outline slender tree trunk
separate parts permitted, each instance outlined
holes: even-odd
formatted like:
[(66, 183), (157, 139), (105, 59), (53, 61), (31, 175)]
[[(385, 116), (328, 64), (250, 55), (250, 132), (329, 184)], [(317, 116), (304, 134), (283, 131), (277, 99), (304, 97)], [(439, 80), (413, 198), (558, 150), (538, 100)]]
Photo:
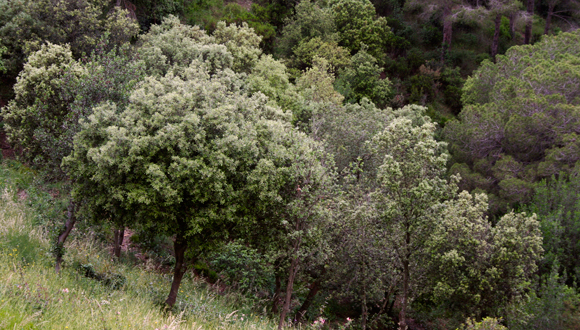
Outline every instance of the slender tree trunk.
[(362, 330), (366, 330), (367, 320), (368, 316), (367, 297), (366, 286), (366, 282), (367, 281), (363, 280), (363, 292), (362, 311), (362, 317), (361, 324)]
[(67, 208), (67, 220), (64, 228), (58, 236), (56, 244), (56, 257), (55, 270), (57, 274), (60, 272), (62, 261), (62, 257), (64, 253), (64, 244), (67, 238), (74, 227), (77, 219), (76, 216), (76, 205), (74, 202), (70, 202)]
[(279, 330), (283, 327), (286, 316), (288, 314), (290, 305), (291, 297), (293, 290), (294, 279), (298, 269), (298, 257), (294, 257), (292, 260), (289, 271), (289, 275), (287, 284), (285, 300), (280, 316), (280, 319), (278, 327)]
[(281, 296), (281, 286), (282, 288), (281, 281), (281, 275), (277, 273), (275, 275), (275, 293), (273, 299), (273, 303), (272, 305), (271, 312), (273, 315), (277, 313), (278, 313), (280, 294)]
[(408, 303), (409, 289), (410, 274), (409, 265), (411, 256), (410, 245), (411, 242), (410, 225), (408, 222), (406, 225), (406, 233), (404, 251), (404, 257), (402, 261), (403, 267), (403, 295), (400, 313), (399, 314), (399, 330), (407, 330), (406, 317), (406, 312)]
[(498, 14), (495, 19), (494, 24), (495, 22), (495, 28), (493, 40), (492, 44), (491, 55), (494, 60), (498, 52), (501, 22), (502, 15)]
[(124, 237), (125, 228), (123, 227), (119, 229), (114, 230), (114, 254), (118, 260), (119, 258), (120, 260), (121, 252), (121, 247), (123, 243)]
[(509, 17), (510, 37), (512, 41), (515, 39), (515, 23), (516, 15), (515, 13), (511, 13)]
[(443, 40), (441, 58), (441, 62), (444, 62), (445, 56), (449, 50), (451, 45), (452, 37), (452, 27), (451, 12), (451, 8), (448, 4), (444, 9), (443, 18)]
[(174, 249), (176, 261), (173, 280), (168, 298), (165, 302), (168, 306), (172, 307), (175, 304), (180, 284), (184, 274), (186, 270), (185, 261), (185, 254), (187, 247), (187, 243), (182, 233), (177, 235), (174, 244)]
[(549, 3), (548, 11), (548, 15), (547, 15), (544, 33), (545, 35), (549, 34), (551, 26), (551, 20), (553, 15), (554, 9), (554, 5), (553, 3)]
[(303, 303), (297, 313), (296, 320), (297, 322), (301, 322), (304, 316), (304, 315), (312, 304), (316, 295), (320, 290), (321, 286), (320, 283), (320, 279), (319, 279), (317, 280), (316, 280), (310, 285), (309, 292)]
[(524, 40), (524, 44), (530, 44), (532, 40), (532, 31), (533, 21), (534, 9), (535, 5), (534, 4), (534, 0), (527, 0), (527, 11), (529, 18), (528, 17), (528, 22), (526, 23)]
[(403, 263), (403, 295), (401, 305), (401, 309), (399, 315), (399, 330), (407, 330), (406, 317), (406, 311), (408, 303), (408, 299), (409, 277), (409, 261), (405, 260)]

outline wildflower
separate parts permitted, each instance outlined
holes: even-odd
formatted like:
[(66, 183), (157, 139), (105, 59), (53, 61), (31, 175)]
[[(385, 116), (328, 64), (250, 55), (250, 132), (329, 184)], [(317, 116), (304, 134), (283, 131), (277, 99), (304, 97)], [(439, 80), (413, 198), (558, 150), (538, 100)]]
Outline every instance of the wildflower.
[(69, 293), (69, 289), (67, 288), (65, 288), (61, 290), (63, 294), (64, 293)]

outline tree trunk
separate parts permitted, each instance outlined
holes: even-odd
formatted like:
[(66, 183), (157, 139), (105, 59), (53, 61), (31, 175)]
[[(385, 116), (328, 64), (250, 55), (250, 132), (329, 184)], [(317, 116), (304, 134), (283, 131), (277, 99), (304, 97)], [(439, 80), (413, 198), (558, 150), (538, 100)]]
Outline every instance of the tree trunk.
[(494, 24), (495, 22), (495, 28), (493, 40), (492, 44), (491, 55), (495, 62), (495, 58), (498, 52), (501, 22), (502, 15), (498, 14), (495, 19)]
[(301, 322), (304, 315), (312, 304), (316, 295), (319, 291), (321, 287), (320, 282), (320, 280), (315, 280), (310, 286), (309, 290), (310, 289), (308, 294), (300, 308), (297, 313), (296, 320), (297, 322)]
[(403, 295), (401, 305), (401, 309), (399, 315), (399, 330), (407, 330), (406, 317), (406, 311), (408, 303), (408, 298), (409, 276), (409, 261), (405, 260), (403, 263)]
[(273, 298), (273, 302), (271, 310), (271, 312), (273, 315), (277, 313), (278, 313), (279, 301), (281, 293), (281, 275), (277, 273), (275, 275), (275, 293)]
[(532, 40), (532, 31), (533, 21), (534, 9), (535, 5), (534, 4), (534, 0), (528, 0), (527, 3), (527, 11), (529, 18), (528, 17), (528, 22), (526, 23), (524, 40), (524, 44), (530, 44)]
[(185, 254), (187, 247), (187, 243), (182, 233), (177, 235), (174, 244), (174, 250), (175, 254), (176, 262), (174, 270), (174, 276), (169, 295), (165, 303), (171, 307), (175, 304), (180, 284), (184, 274), (186, 270), (185, 261)]
[(443, 40), (441, 58), (441, 62), (445, 62), (445, 56), (449, 50), (451, 45), (452, 35), (451, 7), (448, 5), (444, 7), (443, 20)]
[(403, 267), (403, 297), (401, 305), (401, 309), (399, 315), (399, 330), (407, 330), (406, 317), (406, 311), (408, 303), (410, 274), (409, 266), (410, 262), (411, 254), (411, 241), (410, 224), (406, 222), (406, 233), (404, 251), (404, 256), (402, 261)]
[(515, 23), (516, 15), (517, 14), (514, 13), (510, 14), (509, 19), (510, 35), (510, 39), (513, 41), (515, 37)]
[(55, 250), (56, 257), (55, 270), (57, 274), (60, 272), (62, 261), (62, 257), (64, 253), (64, 244), (67, 238), (74, 227), (77, 219), (76, 216), (76, 205), (74, 202), (70, 202), (67, 208), (67, 220), (65, 224), (65, 227), (58, 236), (56, 244), (56, 252)]
[(548, 9), (548, 14), (546, 20), (545, 28), (544, 33), (545, 35), (549, 34), (551, 26), (551, 21), (553, 14), (554, 10), (554, 6), (555, 6), (552, 1), (551, 3), (550, 1)]
[(278, 330), (282, 329), (287, 313), (288, 315), (291, 300), (291, 296), (293, 291), (293, 285), (295, 277), (298, 267), (298, 257), (294, 257), (292, 260), (289, 271), (289, 275), (287, 284), (285, 300), (280, 316), (280, 322), (279, 320)]
[(119, 258), (120, 260), (121, 251), (121, 247), (123, 243), (124, 237), (125, 228), (123, 227), (119, 229), (114, 230), (114, 254), (118, 260)]

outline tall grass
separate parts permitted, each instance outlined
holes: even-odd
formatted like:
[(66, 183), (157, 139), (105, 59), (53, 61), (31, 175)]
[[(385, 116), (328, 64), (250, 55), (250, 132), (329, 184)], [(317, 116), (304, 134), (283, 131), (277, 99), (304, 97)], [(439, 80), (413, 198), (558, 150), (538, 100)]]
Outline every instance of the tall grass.
[[(55, 274), (47, 230), (36, 222), (44, 208), (34, 208), (27, 204), (27, 199), (41, 198), (22, 193), (24, 187), (35, 193), (31, 186), (30, 173), (18, 173), (23, 168), (7, 169), (5, 165), (0, 169), (0, 186), (2, 190), (0, 200), (0, 329), (205, 329), (276, 329), (276, 323), (254, 308), (251, 301), (239, 294), (229, 293), (221, 295), (204, 281), (188, 273), (182, 283), (177, 304), (172, 311), (166, 311), (162, 305), (171, 284), (171, 275), (153, 271), (145, 264), (121, 263), (112, 259), (107, 249), (89, 235), (76, 234), (66, 246), (65, 266), (60, 275)], [(121, 274), (125, 280), (120, 288), (115, 289), (101, 281), (84, 276), (78, 265), (88, 265), (101, 274)]]

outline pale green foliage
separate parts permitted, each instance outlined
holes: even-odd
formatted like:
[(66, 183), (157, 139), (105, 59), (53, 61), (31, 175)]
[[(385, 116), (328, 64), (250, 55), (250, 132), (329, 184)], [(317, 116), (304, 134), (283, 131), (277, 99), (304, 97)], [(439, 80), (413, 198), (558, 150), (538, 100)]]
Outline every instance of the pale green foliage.
[(334, 41), (324, 41), (319, 36), (311, 39), (306, 39), (299, 43), (293, 50), (294, 56), (291, 58), (289, 66), (295, 67), (300, 69), (304, 69), (313, 65), (317, 56), (324, 59), (329, 63), (331, 71), (336, 72), (345, 67), (350, 63), (350, 52), (345, 48), (340, 46)]
[[(466, 105), (458, 121), (451, 121), (446, 125), (445, 134), (458, 161), (467, 163), (471, 171), (491, 179), (489, 191), (502, 199), (504, 204), (526, 203), (534, 192), (530, 183), (563, 171), (568, 173), (580, 159), (580, 147), (577, 128), (580, 121), (580, 95), (578, 91), (580, 51), (580, 32), (572, 32), (544, 38), (538, 44), (512, 47), (504, 56), (498, 56), (496, 64), (487, 61), (465, 82), (463, 100)], [(464, 188), (478, 186), (478, 180), (463, 167), (466, 181)], [(496, 205), (495, 209), (506, 206)]]
[(340, 105), (344, 99), (344, 96), (335, 91), (333, 85), (335, 79), (330, 66), (328, 62), (323, 58), (315, 57), (312, 68), (307, 69), (296, 81), (296, 88), (299, 90), (306, 100), (313, 102), (331, 103), (336, 105)]
[(205, 31), (196, 26), (182, 25), (177, 17), (171, 15), (163, 20), (161, 24), (152, 26), (147, 34), (140, 36), (141, 43), (140, 52), (142, 60), (145, 62), (148, 73), (153, 75), (162, 76), (171, 71), (179, 72), (190, 65), (194, 61), (198, 61), (204, 63), (212, 73), (232, 67), (234, 62), (234, 56), (230, 53), (225, 45), (220, 45), (216, 44), (215, 38), (207, 35)]
[(382, 79), (380, 76), (383, 69), (378, 66), (377, 60), (366, 51), (366, 47), (363, 47), (353, 56), (350, 65), (340, 72), (336, 83), (336, 87), (339, 92), (344, 95), (347, 102), (353, 103), (358, 102), (364, 97), (369, 99), (376, 104), (380, 106), (386, 105), (390, 100), (392, 92), (391, 87), (391, 83), (388, 78)]
[(48, 168), (58, 172), (61, 158), (65, 156), (60, 149), (55, 147), (68, 128), (63, 123), (68, 114), (68, 101), (64, 94), (65, 86), (64, 76), (71, 80), (77, 79), (83, 73), (83, 69), (74, 59), (69, 46), (49, 44), (42, 46), (40, 50), (30, 55), (14, 87), (15, 99), (10, 102), (8, 106), (2, 108), (2, 113), (8, 138), (15, 147), (22, 148), (24, 159), (42, 167)]
[(428, 285), (431, 289), (435, 303), (444, 307), (447, 312), (458, 313), (462, 316), (477, 316), (488, 315), (505, 316), (505, 309), (509, 304), (521, 301), (525, 298), (525, 294), (529, 289), (543, 251), (542, 246), (542, 237), (536, 217), (521, 214), (510, 213), (503, 216), (493, 228), (487, 217), (487, 197), (483, 194), (471, 195), (464, 190), (456, 199), (447, 201), (440, 206), (440, 211), (435, 213), (438, 220), (428, 244), (430, 269), (429, 273), (434, 274)]
[(230, 69), (211, 76), (205, 66), (195, 62), (179, 76), (150, 77), (132, 94), (129, 106), (124, 109), (111, 104), (105, 104), (94, 109), (94, 113), (83, 125), (83, 130), (76, 136), (74, 153), (65, 160), (71, 176), (78, 183), (74, 191), (75, 199), (89, 196), (84, 209), (90, 213), (116, 205), (137, 212), (160, 232), (192, 235), (215, 224), (229, 221), (240, 205), (233, 201), (241, 197), (247, 171), (260, 159), (259, 136), (270, 136), (272, 131), (284, 131), (283, 121), (289, 117), (278, 109), (267, 105), (266, 98), (258, 94), (251, 98), (244, 95), (239, 78)]
[(506, 326), (501, 325), (500, 320), (490, 317), (486, 317), (480, 322), (475, 321), (474, 319), (468, 318), (465, 324), (464, 324), (457, 330), (507, 330)]
[(384, 51), (389, 42), (393, 34), (387, 24), (387, 20), (383, 17), (377, 18), (374, 6), (369, 0), (336, 0), (331, 2), (331, 6), (334, 13), (334, 18), (340, 37), (340, 43), (353, 53), (357, 52), (363, 48), (363, 44), (367, 46), (369, 53), (373, 55), (376, 59), (381, 60), (384, 55)]
[(78, 0), (62, 0), (58, 1), (44, 0), (24, 0), (8, 1), (4, 0), (0, 2), (1, 21), (0, 34), (3, 43), (8, 49), (6, 54), (8, 58), (7, 65), (8, 71), (15, 76), (24, 61), (25, 55), (37, 50), (47, 41), (56, 44), (63, 44), (68, 43), (74, 56), (78, 58), (83, 54), (89, 54), (104, 34), (109, 34), (112, 44), (119, 45), (128, 41), (139, 33), (139, 26), (135, 21), (129, 18), (126, 11), (116, 8), (104, 15), (103, 12), (107, 11), (110, 2), (103, 0), (90, 1)]
[(339, 38), (334, 20), (334, 15), (331, 9), (326, 7), (322, 7), (318, 4), (309, 0), (303, 0), (295, 6), (295, 15), (290, 19), (285, 22), (280, 39), (278, 43), (279, 51), (286, 56), (290, 57), (296, 46), (313, 38), (320, 38), (322, 42), (337, 42)]
[(224, 21), (218, 23), (212, 35), (215, 39), (216, 43), (225, 45), (234, 58), (232, 69), (237, 72), (248, 72), (252, 70), (262, 52), (259, 47), (262, 37), (256, 34), (252, 28), (248, 27), (248, 24), (244, 22), (240, 27), (235, 24), (230, 24), (228, 27)]
[(251, 92), (260, 92), (266, 95), (272, 103), (281, 107), (286, 110), (296, 110), (300, 101), (300, 97), (296, 90), (295, 86), (289, 81), (289, 77), (286, 70), (286, 66), (281, 62), (275, 59), (270, 55), (263, 55), (257, 63), (247, 79), (248, 87)]
[(444, 179), (448, 157), (445, 143), (436, 141), (434, 137), (435, 125), (428, 120), (416, 127), (410, 119), (403, 117), (397, 117), (392, 120), (383, 131), (375, 135), (370, 142), (371, 150), (383, 159), (377, 171), (377, 188), (372, 195), (377, 207), (386, 237), (387, 246), (395, 251), (392, 265), (400, 274), (397, 283), (402, 300), (400, 318), (404, 320), (409, 301), (416, 293), (414, 286), (418, 281), (425, 265), (421, 261), (426, 255), (426, 241), (432, 232), (436, 222), (431, 215), (437, 205), (455, 194), (457, 178), (452, 177), (451, 183)]

